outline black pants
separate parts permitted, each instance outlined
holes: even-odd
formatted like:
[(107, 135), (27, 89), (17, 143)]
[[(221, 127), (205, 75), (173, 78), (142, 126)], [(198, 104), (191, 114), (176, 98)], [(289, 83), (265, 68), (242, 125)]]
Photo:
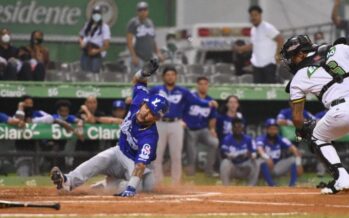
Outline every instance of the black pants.
[(270, 64), (264, 67), (253, 67), (254, 69), (253, 75), (254, 79), (254, 83), (276, 83), (277, 79), (276, 78), (276, 65), (274, 64)]

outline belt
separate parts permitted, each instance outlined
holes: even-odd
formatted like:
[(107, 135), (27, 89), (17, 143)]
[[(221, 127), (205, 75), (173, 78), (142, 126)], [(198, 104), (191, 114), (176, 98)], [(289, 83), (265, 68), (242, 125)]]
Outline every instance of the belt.
[(180, 118), (165, 118), (167, 117), (163, 118), (162, 117), (161, 121), (166, 122), (174, 122), (180, 120)]
[(343, 98), (339, 99), (337, 99), (331, 102), (331, 107), (335, 106), (342, 103), (346, 102), (347, 101)]

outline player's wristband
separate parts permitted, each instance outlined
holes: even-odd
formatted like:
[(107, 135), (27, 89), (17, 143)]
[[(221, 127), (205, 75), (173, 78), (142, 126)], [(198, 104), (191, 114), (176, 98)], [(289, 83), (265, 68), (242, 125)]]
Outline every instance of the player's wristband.
[(301, 166), (302, 162), (301, 157), (297, 157), (296, 156), (295, 161), (296, 166)]
[(131, 176), (131, 177), (128, 183), (128, 186), (130, 186), (136, 189), (138, 186), (140, 182), (140, 178), (137, 176)]
[(142, 80), (147, 78), (143, 76), (142, 71), (143, 70), (141, 70), (137, 71), (137, 73), (135, 75), (136, 78), (138, 79), (142, 79)]

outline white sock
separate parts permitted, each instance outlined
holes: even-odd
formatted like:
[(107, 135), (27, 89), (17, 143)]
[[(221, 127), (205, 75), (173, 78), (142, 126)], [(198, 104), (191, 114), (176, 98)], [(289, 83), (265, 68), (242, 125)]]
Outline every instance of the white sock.
[(335, 149), (332, 145), (330, 145), (326, 146), (320, 147), (320, 150), (322, 154), (325, 158), (326, 159), (327, 159), (329, 163), (333, 165), (336, 164), (341, 163), (340, 159)]

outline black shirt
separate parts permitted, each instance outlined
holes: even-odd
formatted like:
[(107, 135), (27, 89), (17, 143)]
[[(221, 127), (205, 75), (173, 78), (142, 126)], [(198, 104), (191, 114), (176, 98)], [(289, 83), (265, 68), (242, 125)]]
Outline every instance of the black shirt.
[(11, 45), (6, 49), (2, 46), (0, 44), (0, 57), (2, 57), (7, 60), (13, 57), (15, 57), (16, 58), (18, 54), (18, 48), (15, 47)]

